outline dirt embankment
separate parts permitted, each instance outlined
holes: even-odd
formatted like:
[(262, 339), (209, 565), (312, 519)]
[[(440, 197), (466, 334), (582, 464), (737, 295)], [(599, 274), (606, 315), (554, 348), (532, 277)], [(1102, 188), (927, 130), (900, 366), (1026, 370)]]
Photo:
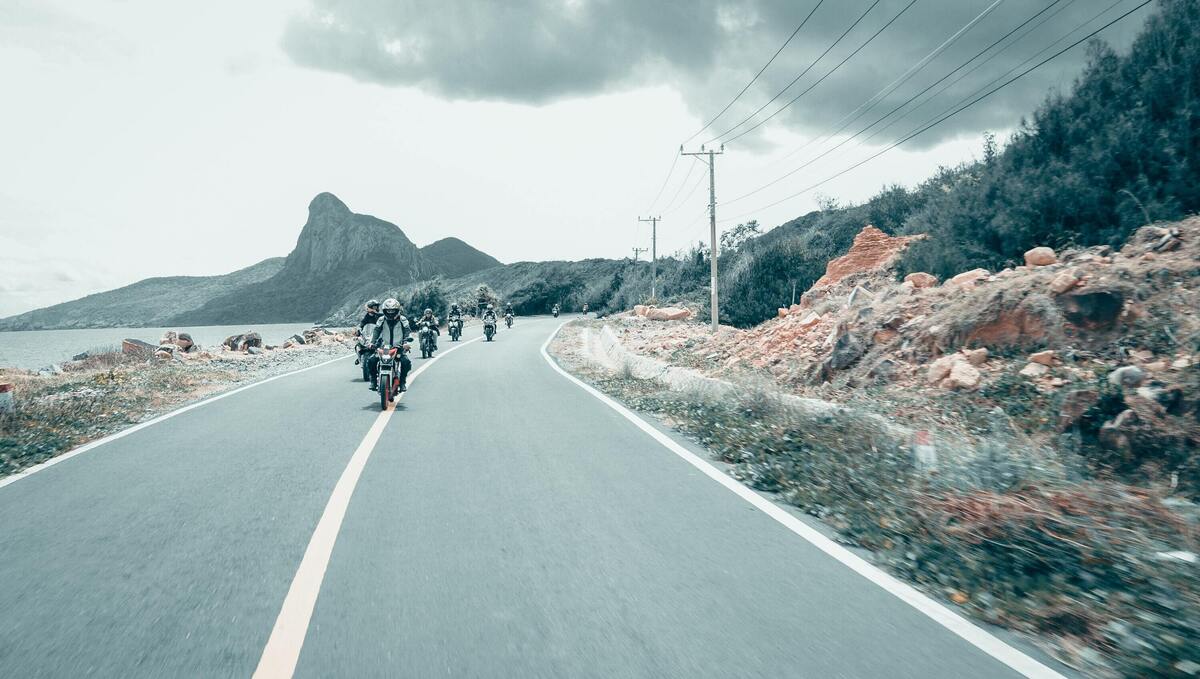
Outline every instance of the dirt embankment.
[(850, 403), (869, 401), (876, 410), (924, 429), (971, 426), (990, 419), (990, 412), (999, 407), (1024, 434), (1047, 444), (1080, 446), (1101, 465), (1134, 480), (1166, 479), (1193, 496), (1200, 493), (1200, 465), (1188, 463), (1200, 441), (1200, 218), (1142, 228), (1118, 253), (1104, 247), (1055, 253), (1047, 247), (1031, 250), (1024, 265), (995, 272), (974, 269), (940, 283), (929, 274), (913, 274), (897, 282), (889, 266), (908, 241), (866, 228), (847, 255), (831, 262), (826, 277), (777, 318), (747, 330), (722, 327), (716, 335), (697, 323), (653, 323), (636, 316), (616, 317), (612, 326), (628, 349), (716, 376), (753, 375), (770, 380), (788, 392)]

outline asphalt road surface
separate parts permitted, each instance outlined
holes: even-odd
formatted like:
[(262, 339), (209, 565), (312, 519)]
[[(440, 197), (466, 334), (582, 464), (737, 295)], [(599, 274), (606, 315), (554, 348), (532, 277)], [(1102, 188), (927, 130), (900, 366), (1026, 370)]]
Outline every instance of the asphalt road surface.
[(0, 677), (251, 677), (403, 677), (918, 677), (923, 679), (1055, 676), (1046, 666), (997, 640), (1025, 665), (1004, 662), (830, 555), (698, 469), (617, 411), (553, 369), (540, 350), (560, 320), (524, 317), (492, 343), (452, 344), (443, 336), (440, 355), (419, 375), (395, 411), (385, 418), (349, 359), (292, 375), (192, 409), (0, 488)]

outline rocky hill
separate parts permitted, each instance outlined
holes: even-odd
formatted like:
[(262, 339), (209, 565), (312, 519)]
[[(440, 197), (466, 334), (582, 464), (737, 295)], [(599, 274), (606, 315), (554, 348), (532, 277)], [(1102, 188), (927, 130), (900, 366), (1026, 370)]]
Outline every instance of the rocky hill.
[(446, 238), (419, 249), (398, 226), (372, 216), (354, 213), (332, 193), (321, 193), (310, 202), (308, 216), (293, 250), (286, 258), (272, 258), (245, 269), (221, 276), (151, 278), (122, 288), (0, 320), (0, 330), (18, 330), (95, 327), (305, 322), (320, 320), (346, 305), (357, 306), (365, 296), (377, 296), (381, 291), (439, 277), (463, 276), (500, 265), (499, 261), (456, 238)]
[(293, 250), (278, 273), (269, 279), (234, 289), (172, 319), (173, 324), (261, 323), (320, 320), (352, 293), (369, 284), (406, 284), (430, 278), (440, 273), (437, 266), (425, 257), (398, 226), (371, 216), (354, 213), (332, 193), (321, 193), (310, 202), (308, 218)]
[(493, 267), (501, 266), (501, 262), (493, 257), (474, 248), (458, 238), (447, 237), (420, 248), (422, 255), (432, 262), (441, 275), (451, 278), (455, 278)]
[(234, 290), (271, 278), (283, 268), (285, 258), (279, 257), (265, 260), (249, 267), (225, 275), (157, 277), (143, 280), (128, 286), (17, 315), (0, 320), (0, 330), (38, 330), (42, 329), (159, 326), (168, 324), (180, 309), (199, 308), (211, 300)]

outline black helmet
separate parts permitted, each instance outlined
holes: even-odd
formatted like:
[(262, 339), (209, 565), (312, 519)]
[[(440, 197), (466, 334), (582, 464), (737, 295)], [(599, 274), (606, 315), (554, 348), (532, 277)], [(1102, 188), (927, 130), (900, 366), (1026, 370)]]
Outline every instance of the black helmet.
[(383, 302), (382, 309), (383, 315), (390, 319), (396, 318), (400, 313), (400, 304), (395, 298), (389, 298)]
[(365, 306), (368, 310), (370, 310), (378, 312), (380, 306), (380, 302), (376, 299), (370, 299)]

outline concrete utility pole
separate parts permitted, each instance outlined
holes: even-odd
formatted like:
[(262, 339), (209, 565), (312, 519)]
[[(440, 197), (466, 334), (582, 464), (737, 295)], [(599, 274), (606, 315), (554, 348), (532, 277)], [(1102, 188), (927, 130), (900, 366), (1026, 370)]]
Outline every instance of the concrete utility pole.
[(717, 262), (718, 256), (716, 222), (715, 171), (715, 155), (723, 154), (724, 146), (723, 143), (718, 151), (707, 149), (702, 144), (700, 152), (684, 152), (682, 145), (680, 149), (681, 155), (699, 157), (708, 156), (707, 163), (709, 167), (710, 183), (710, 270), (711, 328), (714, 333), (719, 329), (718, 278), (718, 267)]
[(650, 302), (657, 305), (656, 288), (656, 232), (657, 222), (661, 220), (661, 215), (656, 217), (638, 218), (638, 222), (648, 222), (652, 223), (652, 245), (651, 249), (652, 255), (651, 288)]
[(634, 253), (634, 262), (637, 262), (639, 255), (647, 250), (646, 248), (642, 248), (634, 247), (632, 249)]

